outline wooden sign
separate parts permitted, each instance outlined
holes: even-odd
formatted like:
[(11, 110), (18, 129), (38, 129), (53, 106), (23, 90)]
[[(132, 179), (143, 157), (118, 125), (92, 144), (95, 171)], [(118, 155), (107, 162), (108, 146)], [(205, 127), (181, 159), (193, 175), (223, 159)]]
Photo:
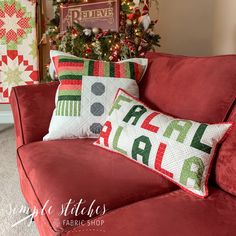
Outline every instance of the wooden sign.
[(120, 6), (119, 0), (98, 0), (95, 2), (88, 2), (72, 4), (62, 5), (60, 14), (60, 31), (62, 32), (66, 31), (68, 26), (72, 26), (74, 22), (78, 23), (86, 28), (91, 28), (95, 27), (100, 28), (103, 30), (107, 30), (118, 31), (119, 29), (119, 4)]

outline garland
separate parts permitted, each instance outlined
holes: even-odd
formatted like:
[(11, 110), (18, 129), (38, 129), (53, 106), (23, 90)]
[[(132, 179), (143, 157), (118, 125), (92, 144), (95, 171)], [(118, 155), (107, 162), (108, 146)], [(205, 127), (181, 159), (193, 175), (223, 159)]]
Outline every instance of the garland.
[(154, 27), (157, 22), (150, 19), (149, 12), (149, 3), (145, 0), (145, 2), (140, 2), (140, 0), (121, 0), (120, 21), (120, 25), (119, 32), (109, 31), (103, 31), (95, 27), (91, 29), (82, 27), (81, 25), (74, 23), (72, 27), (69, 27), (65, 33), (60, 34), (59, 24), (60, 22), (60, 8), (61, 4), (65, 4), (81, 2), (81, 0), (55, 0), (53, 1), (55, 12), (55, 17), (48, 26), (47, 35), (48, 35), (51, 49), (58, 50), (70, 53), (79, 57), (89, 58), (91, 59), (109, 61), (116, 61), (136, 57), (143, 57), (147, 51), (155, 50), (155, 46), (160, 46), (159, 44), (160, 36), (154, 32)]

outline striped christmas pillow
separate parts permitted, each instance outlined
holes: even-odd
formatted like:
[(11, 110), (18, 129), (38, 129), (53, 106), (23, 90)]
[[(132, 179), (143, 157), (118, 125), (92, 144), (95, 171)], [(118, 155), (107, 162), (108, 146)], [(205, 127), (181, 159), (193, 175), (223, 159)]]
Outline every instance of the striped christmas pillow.
[(56, 72), (60, 81), (56, 98), (56, 105), (49, 129), (49, 133), (44, 138), (44, 140), (90, 137), (94, 138), (98, 137), (117, 91), (120, 88), (125, 89), (134, 96), (138, 96), (139, 94), (137, 83), (140, 81), (145, 71), (147, 64), (147, 59), (131, 59), (117, 63), (91, 60), (79, 58), (67, 55), (60, 55), (53, 58)]

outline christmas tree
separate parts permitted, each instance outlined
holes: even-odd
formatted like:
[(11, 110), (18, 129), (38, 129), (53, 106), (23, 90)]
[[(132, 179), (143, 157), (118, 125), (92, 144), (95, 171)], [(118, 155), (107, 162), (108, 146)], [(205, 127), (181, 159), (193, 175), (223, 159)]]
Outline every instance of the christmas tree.
[(51, 49), (59, 50), (61, 51), (70, 53), (79, 57), (109, 61), (116, 61), (136, 57), (143, 57), (147, 51), (154, 50), (156, 46), (160, 46), (159, 44), (160, 36), (154, 32), (154, 27), (157, 22), (150, 19), (149, 12), (149, 5), (148, 1), (140, 2), (140, 0), (121, 0), (120, 21), (119, 32), (109, 31), (103, 31), (98, 28), (85, 28), (75, 22), (73, 26), (69, 27), (67, 31), (61, 34), (59, 29), (60, 17), (60, 8), (61, 4), (67, 4), (81, 2), (77, 0), (54, 0), (53, 3), (55, 7), (55, 17), (49, 24), (47, 32), (49, 39)]

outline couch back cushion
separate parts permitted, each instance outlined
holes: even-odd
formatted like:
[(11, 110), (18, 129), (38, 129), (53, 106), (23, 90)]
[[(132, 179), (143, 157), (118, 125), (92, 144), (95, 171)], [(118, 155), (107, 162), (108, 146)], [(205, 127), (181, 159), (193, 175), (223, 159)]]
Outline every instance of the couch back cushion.
[[(236, 125), (234, 125), (233, 129), (230, 133), (229, 137), (228, 137), (220, 148), (219, 151), (218, 158), (216, 159), (215, 172), (215, 182), (224, 190), (236, 196)], [(236, 123), (236, 104), (235, 104), (229, 117), (227, 120)]]
[[(201, 122), (212, 123), (225, 121), (229, 116), (229, 119), (235, 121), (236, 117), (235, 112), (232, 108), (236, 98), (236, 55), (230, 55), (210, 57), (195, 57), (177, 56), (165, 54), (153, 53), (149, 53), (145, 56), (149, 59), (149, 65), (145, 76), (139, 85), (140, 89), (141, 100), (148, 104), (151, 108), (159, 110), (167, 114), (185, 119), (189, 119)], [(236, 146), (236, 132), (234, 128), (227, 141), (221, 147), (219, 151), (219, 157), (215, 166), (216, 183), (225, 190), (236, 195), (236, 152), (234, 147)]]
[(235, 99), (236, 91), (236, 55), (221, 56), (213, 57), (191, 57), (167, 55), (165, 54), (150, 53), (146, 55), (149, 60), (149, 66), (145, 76), (140, 84), (140, 89), (141, 99), (146, 103), (153, 108), (169, 114), (173, 116), (180, 117), (186, 119), (191, 119), (200, 122), (205, 122), (212, 123), (224, 121)]

